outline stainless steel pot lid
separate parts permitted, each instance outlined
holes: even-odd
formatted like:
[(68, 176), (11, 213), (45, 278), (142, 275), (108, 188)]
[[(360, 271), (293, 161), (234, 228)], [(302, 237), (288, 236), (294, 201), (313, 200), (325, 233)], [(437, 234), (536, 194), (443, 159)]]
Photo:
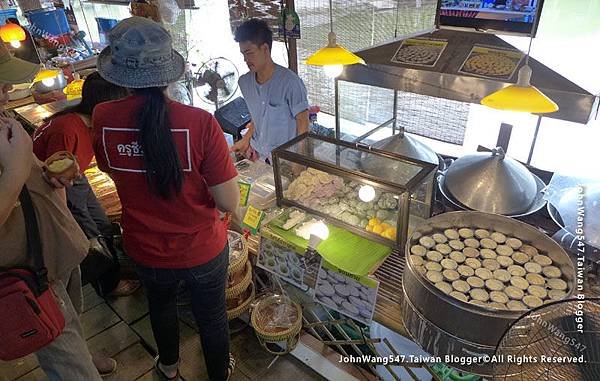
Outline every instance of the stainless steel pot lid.
[[(544, 193), (547, 186), (537, 175), (533, 175), (536, 181), (537, 187), (537, 195), (530, 207), (526, 210), (517, 214), (506, 214), (503, 216), (517, 218), (527, 216), (535, 213), (548, 204), (544, 197)], [(438, 185), (438, 189), (442, 195), (451, 205), (459, 210), (471, 210), (460, 203), (450, 195), (445, 186), (445, 176), (441, 174), (437, 177)]]
[[(407, 135), (402, 133), (387, 138), (374, 143), (371, 147), (429, 163), (436, 165), (440, 165), (440, 159), (435, 152), (424, 144), (413, 138)], [(421, 167), (411, 164), (396, 161), (392, 166), (388, 161), (381, 161), (377, 156), (363, 153), (360, 159), (360, 167), (367, 173), (388, 173), (392, 174), (398, 184), (404, 184), (410, 179), (417, 174)]]
[(538, 188), (535, 178), (527, 168), (515, 160), (505, 156), (503, 149), (498, 147), (490, 153), (478, 153), (461, 157), (451, 164), (445, 175), (445, 187), (453, 197), (462, 204), (471, 209), (484, 212), (506, 215), (515, 215), (525, 212), (530, 208), (538, 193)]
[(439, 158), (435, 152), (426, 145), (414, 138), (406, 134), (402, 133), (381, 140), (373, 144), (372, 147), (394, 153), (436, 165), (439, 165)]
[[(555, 221), (573, 235), (577, 234), (577, 228), (582, 228), (584, 233), (584, 241), (593, 246), (600, 248), (600, 183), (579, 188), (571, 188), (565, 189), (557, 204), (552, 206), (558, 211), (561, 221)], [(583, 221), (580, 220), (583, 216)]]

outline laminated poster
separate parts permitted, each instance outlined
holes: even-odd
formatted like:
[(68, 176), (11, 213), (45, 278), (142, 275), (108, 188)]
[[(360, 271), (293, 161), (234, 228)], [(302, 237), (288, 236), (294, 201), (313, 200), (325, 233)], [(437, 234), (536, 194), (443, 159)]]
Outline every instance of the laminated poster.
[(315, 300), (327, 307), (367, 325), (371, 322), (374, 313), (379, 285), (379, 281), (369, 276), (358, 276), (342, 271), (324, 260), (318, 273), (318, 279), (315, 291)]
[(447, 45), (447, 40), (437, 39), (419, 39), (416, 38), (403, 40), (399, 48), (391, 59), (392, 62), (419, 66), (424, 66), (431, 67), (435, 66)]
[(501, 49), (490, 47), (483, 45), (474, 45), (471, 50), (468, 56), (460, 68), (459, 73), (495, 79), (500, 79), (507, 80), (512, 77), (524, 56), (523, 52), (509, 49)]
[(257, 266), (279, 277), (289, 283), (306, 291), (310, 286), (305, 283), (306, 276), (311, 273), (315, 274), (319, 266), (318, 262), (312, 264), (300, 251), (296, 246), (283, 241), (274, 234), (269, 234), (267, 229), (263, 229), (261, 236)]

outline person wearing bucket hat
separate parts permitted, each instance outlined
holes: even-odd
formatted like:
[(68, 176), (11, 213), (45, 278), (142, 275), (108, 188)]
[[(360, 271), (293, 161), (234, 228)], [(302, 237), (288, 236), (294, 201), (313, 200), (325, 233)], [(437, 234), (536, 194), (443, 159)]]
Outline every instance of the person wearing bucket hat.
[[(28, 189), (38, 217), (38, 227), (43, 250), (42, 254), (48, 273), (48, 279), (65, 321), (65, 326), (61, 333), (51, 343), (35, 352), (39, 364), (50, 380), (101, 380), (85, 341), (80, 320), (73, 303), (78, 292), (79, 265), (87, 253), (87, 239), (69, 212), (66, 204), (64, 190), (63, 185), (55, 180), (50, 183), (43, 175), (42, 163), (33, 155), (31, 139), (21, 125), (14, 119), (1, 116), (0, 124), (0, 268), (13, 268), (19, 266), (31, 266), (31, 260), (27, 255), (27, 238), (25, 222), (21, 205), (18, 201), (20, 193), (25, 183)], [(4, 45), (0, 42), (0, 114), (4, 111), (11, 85), (30, 81), (39, 69), (37, 65), (12, 57)], [(6, 346), (5, 338), (0, 335), (0, 346)], [(10, 310), (12, 305), (3, 305)], [(2, 324), (11, 324), (3, 321)]]
[(208, 375), (212, 381), (228, 380), (233, 370), (233, 362), (229, 350), (229, 335), (226, 311), (225, 291), (229, 258), (226, 229), (220, 218), (220, 211), (235, 213), (239, 200), (237, 177), (222, 130), (214, 117), (208, 112), (170, 100), (165, 95), (166, 86), (182, 77), (185, 61), (172, 47), (171, 36), (162, 26), (146, 18), (132, 17), (119, 22), (107, 35), (109, 45), (101, 53), (98, 60), (98, 71), (107, 81), (130, 88), (134, 95), (120, 100), (103, 103), (96, 106), (92, 117), (94, 148), (99, 168), (109, 174), (114, 181), (123, 206), (122, 219), (124, 250), (133, 260), (147, 295), (153, 333), (159, 351), (155, 369), (166, 379), (178, 379), (179, 335), (176, 296), (179, 282), (184, 281), (191, 294), (192, 311), (198, 326)]

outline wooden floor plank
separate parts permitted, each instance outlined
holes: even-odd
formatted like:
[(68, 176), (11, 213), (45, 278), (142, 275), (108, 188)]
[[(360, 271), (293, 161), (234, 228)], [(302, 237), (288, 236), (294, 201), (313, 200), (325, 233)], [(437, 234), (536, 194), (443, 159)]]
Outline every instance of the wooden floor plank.
[(180, 352), (181, 356), (180, 363), (180, 372), (182, 377), (186, 380), (207, 380), (208, 378), (207, 372), (202, 352), (200, 338), (197, 332), (187, 325), (180, 323)]
[(163, 381), (156, 371), (155, 370), (151, 370), (139, 378), (134, 381)]
[(83, 311), (84, 313), (97, 306), (105, 302), (105, 300), (97, 294), (95, 290), (94, 290), (89, 284), (83, 287)]
[(107, 297), (107, 301), (119, 316), (128, 324), (134, 322), (148, 314), (148, 308), (147, 299), (141, 287), (140, 289), (130, 296), (114, 298), (115, 297)]
[(81, 316), (81, 322), (83, 327), (84, 335), (86, 340), (96, 335), (122, 321), (106, 303), (103, 303), (85, 312)]
[(111, 376), (104, 378), (104, 380), (111, 381), (125, 381), (134, 380), (142, 376), (152, 370), (154, 366), (154, 360), (141, 344), (137, 343), (123, 351), (114, 357), (118, 365), (117, 372)]
[(139, 342), (139, 338), (131, 328), (125, 322), (121, 322), (88, 340), (88, 347), (92, 354), (101, 354), (107, 356), (112, 357), (136, 343)]
[(261, 381), (282, 381), (282, 379), (309, 381), (326, 381), (326, 379), (318, 374), (291, 355), (281, 356), (262, 376)]
[(266, 372), (266, 368), (271, 362), (275, 356), (265, 351), (260, 345), (251, 328), (248, 328), (232, 336), (231, 341), (231, 350), (236, 360), (236, 366), (244, 375), (253, 380), (258, 379)]
[(38, 362), (34, 355), (30, 355), (23, 358), (8, 362), (0, 361), (0, 381), (10, 381), (18, 378), (30, 372), (38, 366)]
[(17, 381), (47, 381), (48, 379), (46, 375), (41, 368), (38, 367), (32, 371), (21, 377), (16, 380)]
[(148, 315), (131, 326), (131, 328), (135, 331), (138, 336), (140, 336), (145, 345), (151, 348), (156, 354), (157, 348), (156, 342), (153, 335), (149, 316)]

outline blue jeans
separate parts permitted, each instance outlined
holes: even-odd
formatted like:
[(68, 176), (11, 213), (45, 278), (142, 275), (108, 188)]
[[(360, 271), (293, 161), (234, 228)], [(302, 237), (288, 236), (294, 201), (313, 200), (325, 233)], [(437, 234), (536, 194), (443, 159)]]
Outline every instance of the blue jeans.
[(184, 281), (191, 294), (192, 311), (199, 329), (202, 347), (208, 374), (211, 381), (221, 381), (226, 380), (228, 374), (229, 352), (229, 329), (226, 310), (225, 286), (226, 288), (229, 257), (229, 249), (227, 244), (225, 249), (216, 257), (210, 261), (197, 267), (178, 269), (153, 268), (137, 265), (137, 272), (146, 290), (153, 333), (158, 348), (160, 363), (166, 365), (176, 364), (179, 360), (179, 323), (177, 313), (177, 302), (176, 297), (179, 282)]

